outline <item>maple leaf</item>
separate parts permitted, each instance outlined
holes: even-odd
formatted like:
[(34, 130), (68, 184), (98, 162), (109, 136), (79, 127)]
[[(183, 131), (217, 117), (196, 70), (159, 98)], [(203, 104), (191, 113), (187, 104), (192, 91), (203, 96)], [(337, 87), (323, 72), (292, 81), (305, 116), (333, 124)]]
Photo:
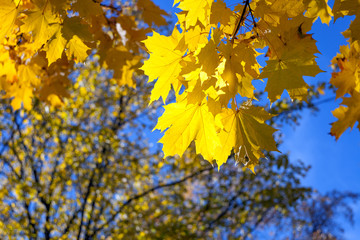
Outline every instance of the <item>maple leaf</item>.
[(304, 4), (308, 6), (307, 12), (306, 10), (305, 16), (311, 18), (316, 18), (313, 20), (316, 20), (319, 16), (322, 22), (322, 23), (326, 23), (328, 26), (331, 19), (332, 15), (333, 16), (331, 8), (328, 5), (328, 0), (306, 0)]
[(215, 2), (214, 1), (211, 7), (211, 11), (210, 22), (212, 24), (218, 25), (216, 24), (220, 23), (225, 26), (230, 22), (230, 18), (233, 14), (233, 13), (226, 5), (223, 0), (219, 0)]
[(258, 164), (259, 158), (264, 157), (262, 150), (273, 151), (278, 151), (274, 139), (272, 135), (276, 130), (264, 122), (272, 117), (272, 115), (268, 113), (262, 108), (253, 106), (250, 101), (249, 101), (242, 104), (238, 110), (230, 109), (223, 109), (222, 113), (216, 116), (222, 123), (224, 125), (219, 134), (221, 145), (216, 149), (215, 158), (219, 167), (226, 162), (232, 150), (234, 150), (237, 159), (250, 167), (250, 170), (254, 166)]
[(159, 142), (163, 144), (164, 157), (173, 156), (177, 154), (181, 156), (188, 147), (192, 141), (195, 141), (196, 149), (196, 153), (202, 155), (206, 160), (211, 161), (215, 153), (216, 147), (220, 145), (220, 142), (216, 132), (214, 116), (209, 112), (207, 104), (189, 104), (185, 101), (174, 103), (164, 106), (165, 110), (163, 114), (159, 119), (157, 124), (154, 129), (158, 129), (162, 131), (167, 130)]
[(228, 86), (226, 92), (230, 93), (229, 94), (229, 98), (233, 98), (239, 92), (241, 96), (251, 98), (253, 97), (253, 90), (255, 89), (251, 83), (251, 80), (257, 78), (259, 73), (259, 69), (260, 65), (256, 62), (256, 57), (258, 54), (251, 46), (241, 43), (233, 45), (226, 44), (221, 44), (219, 48), (223, 55), (226, 61), (224, 67), (221, 77), (227, 82)]
[(152, 26), (152, 24), (154, 24), (158, 26), (162, 26), (167, 24), (166, 20), (165, 19), (163, 16), (168, 16), (168, 15), (165, 11), (161, 9), (152, 2), (153, 1), (147, 0), (138, 0), (137, 5), (139, 9), (143, 11), (143, 15), (144, 21), (145, 22), (150, 26)]
[(352, 93), (353, 90), (358, 91), (360, 90), (360, 63), (359, 59), (360, 55), (360, 47), (358, 42), (354, 42), (350, 47), (346, 46), (340, 46), (340, 53), (332, 60), (333, 64), (337, 64), (341, 72), (336, 72), (332, 73), (332, 77), (329, 82), (334, 85), (337, 89), (336, 94), (336, 98), (343, 96), (347, 93)]
[(72, 9), (77, 12), (78, 12), (80, 16), (83, 16), (90, 19), (94, 16), (99, 15), (103, 13), (102, 9), (99, 3), (95, 1), (91, 0), (80, 0), (82, 1), (77, 1), (73, 4), (72, 5)]
[(280, 25), (280, 18), (286, 16), (284, 17), (292, 18), (298, 16), (304, 12), (305, 8), (303, 1), (295, 0), (282, 1), (274, 0), (261, 0), (257, 1), (254, 1), (255, 9), (253, 13), (255, 17), (263, 19), (264, 21), (273, 26)]
[(1, 24), (0, 27), (0, 43), (1, 43), (3, 39), (10, 31), (11, 30), (18, 15), (19, 9), (12, 0), (3, 0), (2, 2), (1, 0), (0, 17)]
[(316, 56), (314, 54), (318, 52), (315, 41), (310, 34), (305, 34), (302, 32), (307, 30), (310, 19), (307, 19), (302, 16), (289, 20), (286, 18), (281, 18), (279, 26), (283, 26), (276, 31), (273, 27), (266, 37), (269, 42), (270, 47), (268, 55), (271, 59), (267, 61), (267, 65), (263, 68), (259, 78), (268, 78), (267, 84), (265, 89), (268, 93), (268, 97), (272, 103), (273, 102), (278, 99), (280, 99), (282, 92), (286, 89), (292, 99), (296, 98), (302, 100), (306, 99), (308, 84), (303, 80), (303, 76), (311, 76), (315, 77), (318, 73), (322, 72), (315, 61)]
[[(360, 17), (356, 17), (351, 23), (349, 28), (346, 32), (348, 31), (347, 35), (348, 35), (352, 42), (354, 42), (358, 40), (360, 40)], [(359, 9), (360, 11), (360, 8)]]
[(268, 93), (268, 97), (272, 103), (273, 102), (278, 99), (280, 99), (281, 95), (286, 88), (291, 98), (299, 99), (303, 100), (307, 94), (307, 90), (308, 86), (303, 79), (303, 75), (311, 76), (315, 76), (322, 71), (317, 67), (312, 60), (306, 61), (300, 60), (296, 58), (289, 58), (291, 59), (273, 60), (268, 60), (267, 65), (263, 68), (263, 72), (260, 74), (259, 78), (269, 78), (265, 89)]
[(199, 48), (207, 44), (209, 40), (208, 39), (209, 30), (203, 29), (199, 26), (195, 26), (188, 29), (184, 34), (183, 38), (185, 43), (187, 47), (190, 51), (194, 51)]
[(6, 85), (15, 81), (16, 78), (17, 80), (17, 72), (16, 68), (15, 63), (10, 57), (10, 55), (8, 51), (5, 51), (5, 49), (0, 49), (0, 75), (2, 78), (1, 89), (4, 89), (4, 85)]
[(123, 65), (121, 73), (122, 74), (121, 78), (117, 79), (119, 85), (121, 86), (126, 85), (132, 88), (136, 88), (136, 83), (133, 78), (133, 75), (137, 70), (141, 64), (140, 61), (142, 58), (139, 56), (137, 56), (130, 60), (128, 60), (127, 59), (126, 64)]
[(212, 40), (210, 40), (201, 50), (199, 54), (197, 56), (199, 61), (202, 66), (202, 71), (206, 72), (208, 76), (214, 75), (216, 67), (219, 65), (219, 58), (216, 47), (215, 42)]
[(72, 39), (67, 43), (66, 48), (67, 46), (67, 51), (66, 51), (69, 61), (73, 57), (75, 62), (77, 63), (82, 62), (87, 58), (88, 54), (89, 53), (87, 53), (90, 48), (86, 45), (83, 42), (77, 35), (74, 35)]
[(23, 83), (30, 83), (31, 86), (36, 87), (40, 85), (41, 83), (41, 81), (38, 76), (40, 71), (39, 72), (38, 66), (34, 66), (34, 64), (31, 64), (31, 63), (27, 65), (22, 65), (18, 66), (18, 73), (19, 81)]
[[(336, 122), (332, 123), (331, 134), (331, 135), (335, 136), (336, 139), (338, 139), (346, 129), (350, 127), (352, 129), (356, 122), (359, 122), (360, 122), (360, 93), (356, 91), (354, 91), (351, 96), (347, 98), (343, 98), (343, 102), (340, 104), (345, 105), (348, 107), (342, 106), (341, 106), (333, 111), (332, 112), (334, 116), (339, 119)], [(360, 131), (360, 124), (358, 123), (358, 127)]]
[(54, 36), (54, 38), (47, 43), (44, 50), (46, 51), (46, 56), (48, 60), (48, 65), (49, 65), (54, 62), (58, 59), (61, 58), (62, 54), (67, 43), (66, 39), (62, 36), (61, 28), (59, 27), (57, 31)]
[(127, 61), (131, 60), (133, 56), (132, 55), (124, 46), (120, 45), (115, 48), (110, 48), (107, 52), (105, 61), (107, 68), (114, 70), (114, 74), (113, 77), (116, 78), (121, 78), (122, 76), (122, 69), (118, 66), (125, 66)]
[(35, 49), (39, 49), (44, 44), (53, 36), (57, 29), (57, 23), (59, 23), (59, 20), (56, 15), (52, 14), (51, 5), (49, 4), (45, 4), (44, 8), (37, 8), (33, 11), (26, 12), (27, 18), (22, 20), (24, 24), (20, 27), (22, 32), (26, 32), (31, 33), (34, 41), (33, 44)]
[(11, 101), (11, 105), (14, 110), (17, 110), (21, 108), (21, 107), (23, 103), (24, 108), (28, 110), (32, 108), (33, 88), (28, 80), (24, 81), (22, 80), (24, 79), (15, 78), (14, 77), (13, 82), (2, 82), (2, 87), (6, 92), (7, 93), (3, 96), (6, 98), (12, 98)]
[(197, 21), (198, 21), (205, 26), (207, 25), (210, 12), (211, 6), (214, 0), (194, 0), (190, 1), (189, 0), (185, 1), (181, 1), (178, 6), (178, 8), (182, 9), (182, 10), (187, 12), (185, 21), (186, 23), (186, 28), (197, 25)]
[(172, 86), (177, 85), (177, 78), (181, 70), (179, 63), (182, 59), (185, 53), (185, 49), (181, 51), (176, 48), (178, 44), (179, 38), (180, 33), (175, 29), (171, 36), (163, 36), (153, 31), (153, 36), (149, 37), (143, 41), (148, 50), (150, 54), (149, 59), (145, 61), (143, 66), (141, 68), (149, 78), (149, 83), (157, 79), (153, 89), (151, 95), (150, 103), (162, 97), (164, 103)]
[(343, 17), (347, 15), (356, 15), (359, 13), (360, 9), (360, 2), (357, 0), (335, 0), (334, 3), (333, 8), (332, 12), (333, 10), (335, 20), (339, 18), (339, 17)]
[(63, 106), (63, 98), (67, 98), (70, 97), (69, 92), (68, 94), (67, 87), (69, 86), (70, 82), (68, 78), (67, 77), (59, 76), (54, 76), (56, 77), (52, 77), (45, 79), (44, 83), (39, 92), (39, 96), (42, 101), (45, 101), (51, 104), (52, 106), (59, 107)]
[(93, 40), (92, 35), (89, 30), (89, 28), (88, 24), (84, 23), (82, 19), (79, 17), (74, 17), (68, 18), (70, 17), (65, 17), (63, 24), (63, 28), (61, 29), (63, 37), (68, 41), (72, 39), (74, 35), (78, 36), (82, 41), (89, 41)]
[[(66, 54), (69, 60), (73, 58), (76, 63), (83, 62), (87, 58), (88, 54), (89, 47), (84, 43), (92, 40), (92, 36), (89, 30), (88, 26), (83, 23), (81, 18), (77, 17), (66, 17), (63, 22), (63, 26), (61, 29), (61, 33), (63, 37), (67, 42), (65, 46), (66, 48)], [(58, 44), (63, 44), (64, 41), (60, 38)], [(60, 49), (57, 50), (60, 51)]]

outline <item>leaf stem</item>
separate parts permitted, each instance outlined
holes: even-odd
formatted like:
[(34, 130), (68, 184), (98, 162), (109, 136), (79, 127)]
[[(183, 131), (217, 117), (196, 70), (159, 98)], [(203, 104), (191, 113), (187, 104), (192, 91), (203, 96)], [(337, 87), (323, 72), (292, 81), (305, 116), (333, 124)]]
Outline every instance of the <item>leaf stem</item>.
[(250, 0), (246, 0), (242, 13), (239, 20), (236, 25), (236, 28), (235, 28), (233, 33), (231, 37), (231, 43), (235, 42), (234, 41), (235, 36), (239, 30), (242, 23), (245, 18), (245, 15), (247, 7), (249, 7), (250, 12), (251, 11), (251, 7), (250, 9), (249, 4)]
[(47, 7), (49, 0), (47, 0), (45, 3), (42, 13), (42, 15), (44, 15), (46, 7)]

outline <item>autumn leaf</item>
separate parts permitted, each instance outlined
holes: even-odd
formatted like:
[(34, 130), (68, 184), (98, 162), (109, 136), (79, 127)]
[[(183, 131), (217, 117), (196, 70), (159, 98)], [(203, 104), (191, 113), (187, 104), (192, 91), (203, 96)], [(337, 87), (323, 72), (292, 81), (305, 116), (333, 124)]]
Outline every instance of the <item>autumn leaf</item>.
[(307, 12), (306, 10), (305, 16), (312, 18), (315, 18), (315, 21), (319, 16), (323, 24), (324, 23), (325, 23), (329, 25), (332, 15), (333, 17), (332, 11), (330, 7), (327, 2), (329, 1), (327, 0), (306, 0), (305, 3), (308, 7)]
[(216, 24), (220, 23), (224, 26), (228, 25), (229, 21), (230, 23), (230, 18), (233, 14), (233, 13), (230, 8), (228, 8), (224, 2), (225, 1), (219, 0), (217, 1), (212, 3), (211, 8), (211, 12), (210, 23), (213, 24), (218, 25)]
[(331, 61), (338, 66), (340, 71), (332, 73), (332, 77), (329, 82), (337, 88), (336, 93), (336, 98), (342, 97), (347, 93), (351, 93), (355, 90), (356, 91), (360, 91), (360, 76), (359, 78), (360, 70), (360, 62), (359, 58), (360, 54), (360, 47), (358, 42), (354, 42), (350, 47), (348, 46), (340, 46), (340, 54), (334, 57), (335, 58)]
[(145, 21), (150, 27), (154, 24), (158, 26), (162, 26), (167, 24), (166, 19), (162, 16), (168, 16), (168, 15), (165, 11), (161, 9), (152, 2), (153, 1), (147, 0), (138, 0), (137, 5), (143, 12), (144, 23)]
[(162, 97), (164, 103), (172, 86), (177, 85), (177, 78), (181, 70), (179, 63), (182, 59), (186, 51), (176, 49), (180, 34), (176, 29), (171, 36), (163, 36), (153, 31), (153, 36), (147, 38), (144, 42), (148, 50), (151, 54), (149, 59), (145, 61), (143, 66), (141, 68), (149, 78), (149, 82), (151, 82), (157, 79), (157, 80), (152, 91), (150, 103)]
[(243, 97), (253, 98), (253, 94), (254, 88), (251, 81), (258, 78), (260, 65), (257, 62), (256, 57), (258, 54), (252, 47), (245, 44), (240, 43), (235, 45), (223, 44), (220, 45), (219, 49), (222, 53), (226, 61), (222, 73), (221, 77), (226, 81), (228, 85), (226, 90), (231, 98), (235, 96), (238, 92)]
[(359, 12), (360, 8), (360, 4), (358, 0), (345, 0), (347, 1), (341, 0), (335, 0), (334, 2), (333, 11), (335, 20), (340, 17), (342, 17), (352, 15), (357, 15)]
[(44, 81), (45, 82), (39, 92), (40, 98), (43, 101), (48, 102), (53, 106), (59, 107), (64, 105), (64, 103), (63, 99), (66, 98), (70, 97), (69, 92), (68, 94), (67, 87), (69, 86), (70, 82), (68, 79), (60, 76), (56, 76), (58, 77), (49, 78)]
[(173, 103), (165, 106), (165, 112), (159, 119), (157, 124), (154, 129), (158, 129), (162, 131), (166, 131), (164, 135), (159, 142), (163, 144), (164, 157), (173, 156), (177, 154), (181, 156), (188, 147), (192, 141), (195, 141), (196, 149), (197, 154), (201, 154), (206, 160), (211, 161), (215, 153), (216, 146), (221, 145), (216, 132), (214, 116), (210, 113), (206, 104), (189, 104), (185, 101), (177, 103)]
[(311, 60), (307, 61), (299, 60), (295, 58), (290, 59), (276, 60), (268, 60), (267, 63), (259, 77), (262, 78), (269, 78), (265, 89), (268, 93), (268, 97), (272, 103), (273, 102), (278, 99), (280, 99), (281, 95), (286, 88), (291, 98), (296, 99), (303, 99), (307, 94), (307, 90), (308, 86), (303, 79), (303, 75), (311, 76), (315, 77), (321, 71), (318, 66), (313, 64), (315, 63)]
[(268, 78), (267, 84), (265, 89), (268, 93), (268, 97), (271, 102), (281, 98), (281, 95), (286, 89), (292, 99), (306, 100), (308, 85), (303, 79), (303, 76), (310, 76), (315, 77), (318, 73), (322, 72), (315, 61), (315, 53), (318, 53), (315, 43), (315, 41), (310, 34), (305, 33), (309, 20), (306, 23), (303, 16), (298, 16), (300, 17), (289, 20), (283, 17), (280, 22), (283, 26), (279, 28), (277, 33), (276, 30), (269, 32), (266, 37), (270, 45), (268, 56), (271, 58), (267, 61), (267, 65), (263, 68), (259, 78)]
[(77, 35), (74, 35), (72, 39), (67, 43), (66, 48), (67, 46), (67, 52), (66, 50), (67, 55), (70, 60), (73, 58), (76, 63), (83, 62), (88, 56), (88, 50), (90, 50), (90, 48), (86, 45), (83, 42)]
[(202, 66), (202, 71), (206, 72), (209, 77), (215, 73), (215, 70), (219, 64), (219, 58), (216, 47), (215, 42), (212, 40), (210, 40), (201, 50), (199, 54), (197, 55), (199, 62)]
[(27, 12), (27, 17), (23, 20), (24, 24), (21, 27), (21, 31), (29, 33), (31, 32), (33, 38), (35, 49), (39, 49), (44, 44), (53, 36), (56, 31), (57, 27), (56, 23), (59, 23), (59, 19), (53, 13), (51, 9), (51, 4), (46, 4), (43, 9), (37, 8), (36, 10)]
[(87, 18), (91, 18), (91, 17), (99, 15), (103, 13), (102, 9), (99, 3), (95, 1), (91, 0), (80, 0), (82, 1), (77, 1), (72, 5), (72, 9), (77, 12), (79, 13), (79, 15)]
[(195, 26), (197, 22), (198, 21), (205, 26), (208, 24), (208, 18), (209, 14), (213, 1), (214, 0), (195, 0), (197, 1), (190, 0), (192, 1), (186, 0), (188, 1), (181, 1), (178, 6), (178, 8), (182, 9), (182, 10), (187, 12), (186, 19), (186, 28), (188, 28), (192, 26)]
[(19, 9), (12, 0), (3, 0), (2, 2), (1, 0), (0, 17), (1, 24), (0, 27), (0, 42), (2, 42), (3, 38), (10, 32), (18, 15)]
[(66, 39), (62, 36), (61, 28), (59, 27), (57, 31), (54, 36), (54, 38), (47, 43), (45, 47), (46, 55), (46, 56), (48, 60), (48, 65), (49, 65), (54, 62), (58, 59), (62, 57), (61, 56), (67, 43)]
[(336, 122), (332, 123), (331, 134), (332, 135), (337, 139), (342, 135), (344, 131), (350, 127), (352, 129), (357, 121), (358, 123), (358, 127), (360, 131), (360, 93), (356, 91), (354, 91), (351, 97), (343, 98), (343, 102), (341, 104), (347, 106), (341, 106), (332, 112), (334, 116), (338, 119)]
[(234, 150), (235, 155), (237, 156), (237, 160), (240, 161), (246, 165), (249, 164), (250, 168), (258, 164), (259, 158), (264, 157), (262, 150), (273, 151), (278, 151), (273, 136), (273, 132), (278, 131), (264, 122), (272, 117), (272, 115), (267, 113), (263, 108), (254, 106), (249, 102), (245, 102), (238, 110), (230, 109), (224, 109), (222, 113), (217, 116), (224, 126), (222, 130), (220, 131), (219, 136), (221, 144), (216, 150), (215, 158), (219, 167), (226, 162), (232, 150)]

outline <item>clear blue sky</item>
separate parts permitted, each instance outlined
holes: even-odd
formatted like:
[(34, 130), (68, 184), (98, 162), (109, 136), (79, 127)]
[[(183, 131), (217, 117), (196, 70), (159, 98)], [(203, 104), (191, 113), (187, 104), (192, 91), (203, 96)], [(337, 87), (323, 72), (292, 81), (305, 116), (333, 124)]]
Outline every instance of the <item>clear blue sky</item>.
[[(284, 143), (281, 148), (281, 152), (290, 152), (290, 159), (295, 160), (300, 159), (304, 162), (312, 166), (312, 168), (303, 182), (304, 184), (312, 187), (324, 193), (335, 189), (345, 191), (360, 192), (360, 131), (355, 127), (351, 132), (349, 128), (336, 142), (334, 137), (329, 135), (330, 129), (330, 123), (336, 120), (331, 113), (339, 104), (341, 100), (331, 102), (328, 102), (319, 106), (320, 110), (315, 115), (310, 112), (305, 110), (300, 121), (300, 125), (296, 127), (286, 127), (280, 130), (284, 133)], [(314, 33), (313, 37), (318, 41), (317, 47), (322, 54), (318, 56), (317, 62), (322, 70), (327, 72), (319, 74), (316, 78), (307, 78), (306, 81), (310, 84), (320, 80), (329, 80), (331, 76), (331, 71), (330, 62), (339, 50), (339, 45), (346, 45), (346, 40), (341, 34), (349, 25), (351, 19), (338, 19), (335, 24), (331, 22), (329, 27), (318, 20), (310, 33)], [(360, 239), (360, 202), (353, 206), (356, 222), (354, 226), (346, 226), (344, 237), (348, 240), (356, 240)], [(173, 0), (152, 0), (158, 5), (169, 13), (175, 12), (172, 8)], [(334, 96), (329, 90), (323, 98)], [(333, 5), (333, 1), (330, 0), (328, 4)]]

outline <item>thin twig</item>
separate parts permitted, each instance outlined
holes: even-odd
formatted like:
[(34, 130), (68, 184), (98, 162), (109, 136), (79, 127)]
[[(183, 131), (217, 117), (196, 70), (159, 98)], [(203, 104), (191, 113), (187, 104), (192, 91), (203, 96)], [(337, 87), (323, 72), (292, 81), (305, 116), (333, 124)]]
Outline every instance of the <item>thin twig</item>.
[(95, 229), (93, 233), (90, 237), (91, 240), (95, 235), (96, 233), (110, 223), (115, 220), (115, 219), (121, 212), (124, 208), (132, 202), (141, 198), (157, 190), (164, 188), (173, 186), (184, 182), (201, 174), (205, 172), (213, 170), (213, 166), (206, 168), (198, 171), (179, 180), (174, 181), (166, 184), (161, 184), (134, 196), (130, 198), (121, 205), (118, 211), (114, 214), (103, 224), (99, 227)]

